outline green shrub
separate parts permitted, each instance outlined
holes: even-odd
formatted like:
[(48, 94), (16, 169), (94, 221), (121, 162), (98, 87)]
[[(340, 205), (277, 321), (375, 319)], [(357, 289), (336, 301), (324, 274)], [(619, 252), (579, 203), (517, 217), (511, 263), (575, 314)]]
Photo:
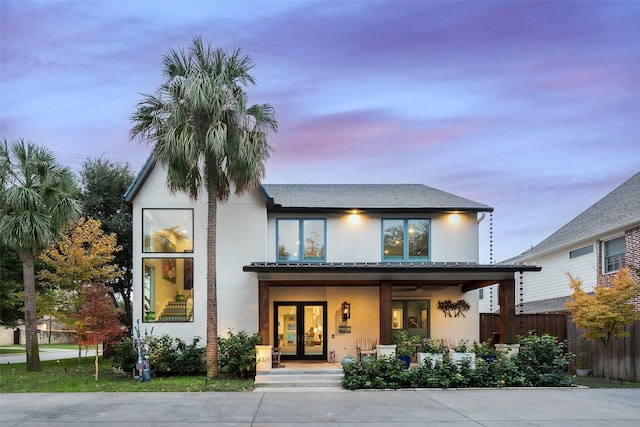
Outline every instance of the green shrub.
[(192, 375), (206, 372), (206, 349), (203, 347), (197, 347), (201, 337), (194, 337), (192, 343), (187, 345), (181, 339), (176, 339), (176, 346), (178, 353), (173, 369), (173, 371), (183, 375)]
[[(205, 348), (196, 346), (201, 338), (195, 337), (192, 343), (188, 345), (178, 337), (174, 339), (166, 334), (159, 337), (152, 335), (149, 345), (150, 349), (149, 360), (149, 365), (155, 376), (181, 375), (189, 375), (198, 374), (206, 371)], [(132, 371), (136, 366), (138, 355), (134, 344), (132, 338), (123, 338), (120, 342), (114, 349), (113, 363), (115, 367), (119, 367), (126, 372)]]
[(119, 343), (114, 346), (114, 353), (112, 357), (112, 362), (114, 367), (119, 368), (126, 372), (131, 372), (135, 368), (138, 356), (137, 351), (134, 345), (132, 337), (126, 337), (121, 339)]
[(573, 359), (573, 355), (567, 352), (567, 345), (566, 341), (558, 343), (555, 337), (545, 334), (541, 336), (537, 336), (534, 332), (530, 332), (527, 337), (518, 337), (518, 341), (521, 346), (520, 350), (515, 360), (518, 369), (527, 385), (536, 386), (556, 386), (565, 384), (565, 373), (569, 364)]
[(342, 380), (342, 385), (346, 388), (351, 390), (358, 389), (396, 389), (410, 386), (410, 371), (405, 369), (403, 363), (399, 360), (395, 358), (381, 356), (377, 359), (351, 363), (344, 366), (344, 376)]
[(552, 386), (568, 385), (565, 381), (565, 371), (573, 355), (566, 354), (566, 343), (557, 343), (555, 338), (548, 335), (539, 337), (532, 334), (525, 338), (519, 338), (522, 347), (516, 357), (501, 357), (491, 363), (480, 358), (476, 359), (475, 369), (471, 369), (471, 362), (468, 358), (454, 363), (448, 355), (433, 364), (428, 360), (419, 366), (407, 370), (402, 368), (402, 363), (396, 359), (381, 357), (377, 360), (366, 362), (356, 362), (344, 366), (343, 386), (348, 389), (378, 389), (415, 388), (513, 387)]
[(261, 344), (261, 337), (256, 333), (250, 336), (244, 331), (240, 331), (235, 335), (231, 329), (229, 329), (227, 338), (218, 336), (218, 363), (220, 371), (230, 373), (236, 376), (243, 378), (250, 372), (255, 371), (256, 359), (256, 345)]

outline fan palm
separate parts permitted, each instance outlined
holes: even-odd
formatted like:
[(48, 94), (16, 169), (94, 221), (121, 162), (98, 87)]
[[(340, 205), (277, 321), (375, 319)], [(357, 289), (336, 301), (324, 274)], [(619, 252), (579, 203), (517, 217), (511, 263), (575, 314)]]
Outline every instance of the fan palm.
[(156, 95), (145, 95), (132, 116), (133, 126), (130, 132), (132, 138), (138, 138), (152, 146), (153, 157), (167, 170), (167, 186), (172, 191), (183, 191), (196, 200), (202, 187), (206, 188), (208, 206), (207, 227), (207, 341), (206, 345), (207, 375), (212, 377), (218, 374), (217, 351), (216, 222), (218, 201), (225, 202), (233, 188), (238, 195), (258, 186), (265, 173), (265, 162), (271, 150), (266, 137), (278, 128), (273, 109), (269, 104), (247, 106), (246, 86), (256, 84), (249, 72), (254, 64), (237, 50), (230, 53), (204, 44), (201, 38), (195, 37), (187, 50), (170, 50), (163, 58), (163, 74), (165, 78)]
[(23, 265), (27, 371), (41, 371), (37, 335), (36, 300), (34, 266), (34, 258), (41, 251), (57, 240), (63, 227), (79, 215), (81, 208), (76, 198), (77, 190), (73, 176), (68, 169), (57, 164), (51, 152), (46, 149), (20, 139), (13, 142), (10, 147), (6, 140), (0, 146), (0, 167), (2, 174), (0, 192), (0, 241), (5, 245), (19, 252)]

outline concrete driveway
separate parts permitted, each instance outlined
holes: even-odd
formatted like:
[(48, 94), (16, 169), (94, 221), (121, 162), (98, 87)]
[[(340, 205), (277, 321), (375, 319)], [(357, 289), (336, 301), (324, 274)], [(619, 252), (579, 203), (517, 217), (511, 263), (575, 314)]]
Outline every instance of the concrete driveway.
[(100, 427), (130, 425), (140, 427), (184, 426), (387, 426), (445, 425), (449, 427), (478, 426), (577, 426), (638, 426), (640, 418), (640, 389), (566, 389), (426, 390), (331, 392), (327, 391), (227, 393), (74, 393), (0, 394), (0, 425), (8, 427), (12, 426), (64, 427), (92, 425)]

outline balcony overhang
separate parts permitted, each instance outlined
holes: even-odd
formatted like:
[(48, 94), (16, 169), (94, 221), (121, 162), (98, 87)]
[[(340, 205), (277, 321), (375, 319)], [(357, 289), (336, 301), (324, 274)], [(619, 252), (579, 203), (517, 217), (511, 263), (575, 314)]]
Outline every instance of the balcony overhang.
[(489, 286), (505, 280), (513, 280), (516, 273), (541, 271), (541, 267), (533, 265), (519, 264), (506, 265), (484, 264), (465, 262), (392, 262), (312, 263), (281, 263), (255, 262), (243, 267), (243, 272), (256, 272), (258, 280), (268, 282), (272, 285), (319, 285), (350, 286), (357, 285), (372, 286), (384, 282), (390, 282), (395, 286), (460, 286), (464, 292)]

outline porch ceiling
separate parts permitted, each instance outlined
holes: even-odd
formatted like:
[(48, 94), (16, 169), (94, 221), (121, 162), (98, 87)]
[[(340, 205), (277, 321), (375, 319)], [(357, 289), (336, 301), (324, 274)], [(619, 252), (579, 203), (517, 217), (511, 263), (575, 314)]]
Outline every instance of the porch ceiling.
[(256, 273), (259, 281), (265, 281), (272, 285), (304, 285), (308, 286), (349, 285), (375, 286), (382, 282), (391, 282), (394, 287), (419, 286), (427, 287), (442, 286), (461, 286), (463, 292), (488, 286), (506, 280), (513, 280), (516, 273), (528, 271), (540, 271), (541, 267), (523, 264), (503, 265), (469, 263), (465, 262), (443, 263), (428, 262), (412, 263), (388, 263), (253, 263), (243, 267), (243, 271)]

